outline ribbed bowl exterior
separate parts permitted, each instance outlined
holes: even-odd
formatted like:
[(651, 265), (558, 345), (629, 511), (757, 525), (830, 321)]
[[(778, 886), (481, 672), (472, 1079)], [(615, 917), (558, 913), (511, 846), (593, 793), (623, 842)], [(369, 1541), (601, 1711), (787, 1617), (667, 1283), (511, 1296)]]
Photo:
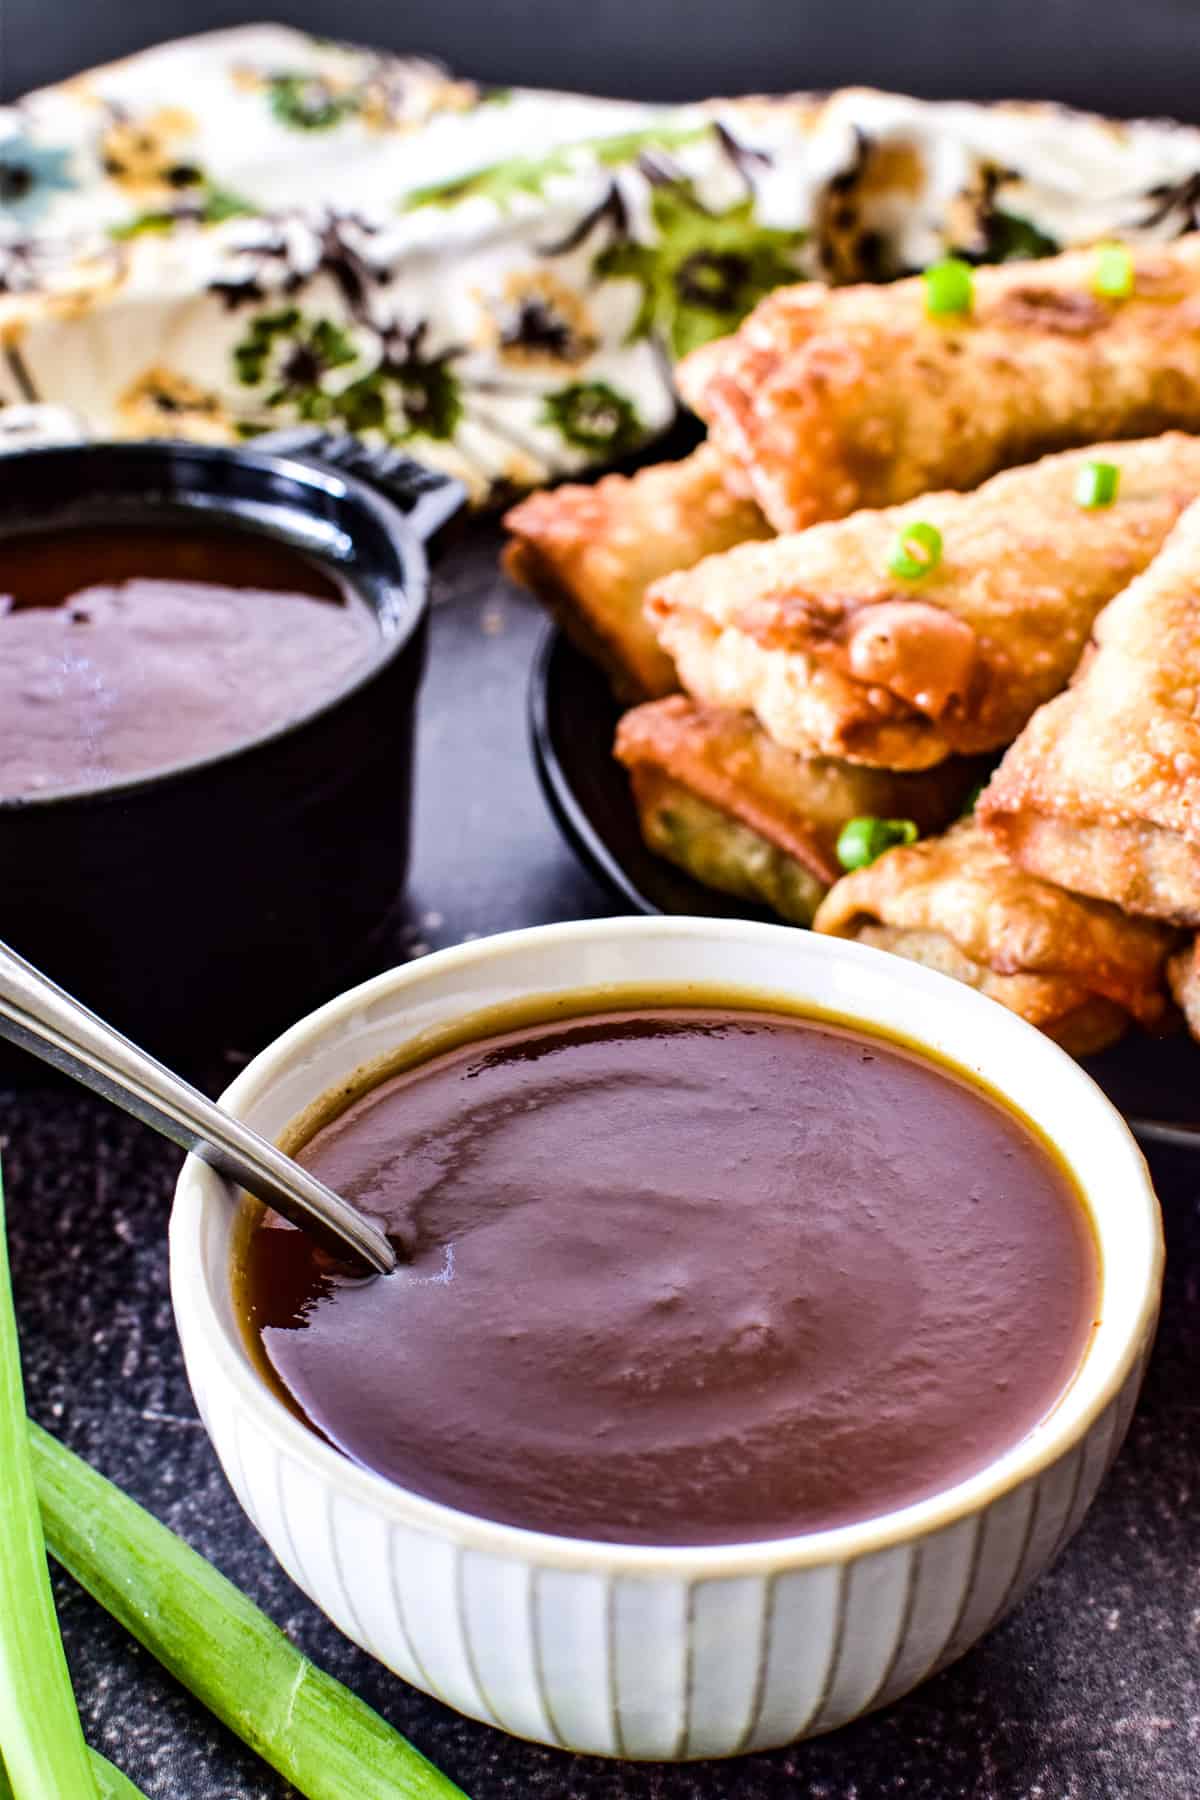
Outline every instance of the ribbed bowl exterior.
[(893, 1701), (963, 1653), (1018, 1602), (1076, 1531), (1124, 1437), (1140, 1384), (1142, 1360), (1081, 1442), (1042, 1473), (966, 1519), (908, 1542), (851, 1560), (743, 1577), (688, 1580), (547, 1568), (532, 1558), (502, 1557), (404, 1526), (320, 1480), (265, 1439), (256, 1420), (225, 1393), (210, 1391), (196, 1359), (188, 1359), (194, 1393), (217, 1454), (243, 1508), (295, 1582), (351, 1640), (409, 1682), (465, 1714), (517, 1735), (578, 1752), (653, 1760), (719, 1757), (777, 1746), (831, 1729)]
[[(178, 1326), (196, 1402), (221, 1462), (242, 1506), (292, 1578), (347, 1636), (400, 1676), (466, 1714), (521, 1736), (575, 1751), (653, 1760), (731, 1756), (831, 1730), (898, 1697), (959, 1656), (1017, 1602), (1075, 1532), (1127, 1430), (1152, 1340), (1162, 1265), (1157, 1209), (1142, 1161), (1117, 1114), (1069, 1059), (1001, 1009), (943, 978), (858, 946), (834, 945), (828, 966), (811, 935), (739, 923), (621, 920), (511, 935), (393, 972), (334, 1002), (273, 1045), (235, 1083), (225, 1103), (274, 1135), (342, 1075), (430, 1026), (530, 991), (561, 992), (615, 979), (612, 944), (627, 947), (630, 980), (652, 967), (663, 984), (702, 967), (701, 947), (716, 941), (725, 982), (764, 987), (758, 953), (775, 969), (775, 989), (907, 1031), (979, 1068), (1034, 1115), (1072, 1108), (1071, 1128), (1058, 1142), (1090, 1200), (1102, 1257), (1100, 1324), (1073, 1388), (1031, 1437), (959, 1491), (860, 1528), (728, 1550), (633, 1550), (554, 1539), (469, 1518), (411, 1495), (352, 1465), (303, 1427), (264, 1384), (240, 1336), (229, 1281), (234, 1207), (217, 1175), (189, 1158), (172, 1218), (172, 1286)], [(787, 976), (777, 959), (804, 946)]]

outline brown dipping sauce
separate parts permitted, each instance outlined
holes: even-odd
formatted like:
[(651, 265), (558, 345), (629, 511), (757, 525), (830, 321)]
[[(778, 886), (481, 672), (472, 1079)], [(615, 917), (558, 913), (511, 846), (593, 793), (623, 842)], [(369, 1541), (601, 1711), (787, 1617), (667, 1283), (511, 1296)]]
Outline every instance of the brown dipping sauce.
[(240, 1274), (242, 1314), (276, 1384), (304, 1418), (351, 1457), (416, 1492), (482, 1517), (566, 1536), (640, 1544), (694, 1544), (769, 1539), (877, 1516), (957, 1483), (1022, 1438), (1054, 1405), (1077, 1368), (1094, 1323), (1099, 1257), (1083, 1204), (1064, 1169), (1028, 1124), (962, 1076), (893, 1041), (809, 1016), (736, 1010), (717, 995), (712, 1005), (595, 1014), (530, 1025), (463, 1046), (383, 1081), (314, 1135), (299, 1160), (387, 1225), (409, 1260), (394, 1276), (359, 1281), (336, 1274), (307, 1238), (268, 1214), (249, 1235)]
[(202, 530), (133, 525), (84, 527), (6, 538), (0, 548), (0, 798), (27, 797), (73, 787), (99, 787), (219, 753), (278, 727), (333, 696), (376, 649), (380, 636), (371, 610), (303, 555), (268, 538), (217, 526)]

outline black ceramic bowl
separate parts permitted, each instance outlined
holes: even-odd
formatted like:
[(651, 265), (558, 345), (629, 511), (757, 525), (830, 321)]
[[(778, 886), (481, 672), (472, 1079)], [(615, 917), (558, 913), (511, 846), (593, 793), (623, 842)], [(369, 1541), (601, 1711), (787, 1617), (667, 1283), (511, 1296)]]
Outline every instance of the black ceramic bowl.
[(458, 487), (392, 455), (388, 460), (390, 498), (342, 470), (291, 455), (163, 443), (73, 446), (16, 453), (0, 461), (0, 588), (4, 542), (19, 533), (99, 523), (212, 524), (267, 535), (329, 568), (372, 607), (380, 630), (377, 654), (344, 689), (282, 727), (217, 755), (99, 788), (0, 801), (0, 936), (109, 1021), (154, 1051), (184, 1060), (226, 1046), (251, 1047), (370, 965), (401, 897), (408, 859), (415, 704), (425, 656), (428, 572), (424, 536), (457, 508)]

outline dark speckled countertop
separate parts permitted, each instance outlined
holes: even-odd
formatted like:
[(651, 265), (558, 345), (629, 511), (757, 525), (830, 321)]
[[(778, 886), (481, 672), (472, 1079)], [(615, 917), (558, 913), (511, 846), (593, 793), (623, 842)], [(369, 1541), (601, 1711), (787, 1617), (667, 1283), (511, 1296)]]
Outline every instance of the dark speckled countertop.
[[(29, 1404), (36, 1417), (195, 1544), (265, 1607), (303, 1649), (369, 1700), (477, 1800), (944, 1800), (1195, 1800), (1200, 1788), (1200, 1162), (1160, 1157), (1154, 1166), (1166, 1215), (1169, 1271), (1158, 1347), (1128, 1442), (1082, 1531), (1019, 1611), (961, 1662), (893, 1708), (823, 1740), (734, 1762), (680, 1767), (616, 1764), (539, 1749), (463, 1719), (397, 1680), (344, 1640), (290, 1583), (239, 1511), (195, 1414), (176, 1341), (168, 1296), (165, 1228), (178, 1156), (140, 1126), (85, 1094), (41, 1084), (0, 1089), (0, 1123)], [(494, 572), (494, 543), (477, 530), (443, 564), (422, 722), (416, 850), (408, 918), (393, 949), (397, 959), (498, 929), (612, 910), (560, 843), (536, 787), (525, 744), (523, 683), (541, 616)], [(88, 1735), (155, 1800), (279, 1800), (290, 1791), (209, 1717), (65, 1577), (54, 1579), (66, 1644)], [(241, 1059), (234, 1051), (204, 1072), (215, 1093)]]

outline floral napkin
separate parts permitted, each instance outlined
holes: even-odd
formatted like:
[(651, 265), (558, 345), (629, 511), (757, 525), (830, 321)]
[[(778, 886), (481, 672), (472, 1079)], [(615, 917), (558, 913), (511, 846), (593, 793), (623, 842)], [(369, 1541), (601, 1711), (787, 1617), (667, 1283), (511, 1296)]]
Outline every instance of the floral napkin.
[(719, 100), (672, 108), (529, 90), (485, 91), (428, 63), (322, 41), (283, 27), (255, 26), (167, 44), (0, 108), (0, 406), (0, 440), (19, 441), (32, 403), (54, 431), (232, 441), (305, 420), (399, 444), (463, 479), (479, 499), (618, 457), (665, 429), (676, 409), (670, 369), (680, 354), (730, 329), (769, 288), (794, 279), (888, 279), (951, 252), (979, 261), (1033, 255), (1107, 236), (1159, 239), (1196, 227), (1200, 195), (1200, 131), (1162, 120), (1121, 124), (1051, 106), (923, 102), (859, 88), (816, 96)]

